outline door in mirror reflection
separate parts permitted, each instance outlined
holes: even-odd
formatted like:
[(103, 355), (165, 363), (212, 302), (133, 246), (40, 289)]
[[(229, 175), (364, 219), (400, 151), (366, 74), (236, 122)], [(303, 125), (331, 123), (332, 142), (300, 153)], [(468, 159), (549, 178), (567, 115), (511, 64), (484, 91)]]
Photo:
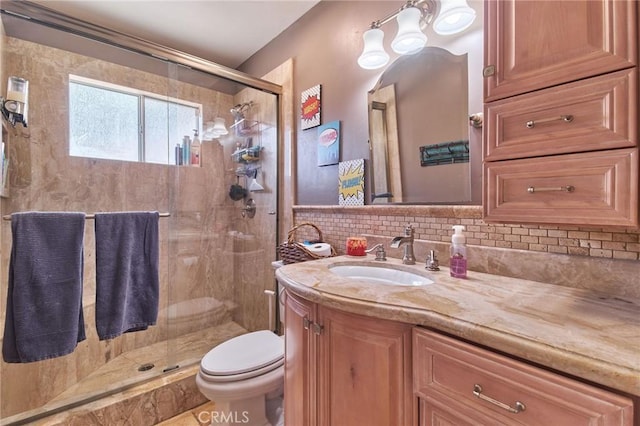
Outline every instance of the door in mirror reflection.
[(467, 54), (456, 56), (444, 49), (436, 47), (426, 47), (416, 54), (400, 57), (385, 71), (368, 97), (369, 107), (371, 203), (463, 203), (471, 200), (471, 189), (469, 159), (468, 94), (468, 61)]

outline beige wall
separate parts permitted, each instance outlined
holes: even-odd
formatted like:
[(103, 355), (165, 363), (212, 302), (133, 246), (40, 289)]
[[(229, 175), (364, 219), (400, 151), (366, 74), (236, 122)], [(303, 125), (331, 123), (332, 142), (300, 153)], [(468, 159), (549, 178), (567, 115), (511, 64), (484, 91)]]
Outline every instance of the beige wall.
[[(144, 332), (130, 333), (109, 341), (98, 342), (94, 324), (95, 270), (93, 223), (87, 222), (85, 234), (85, 261), (83, 302), (87, 340), (79, 344), (75, 352), (67, 356), (30, 364), (0, 364), (1, 417), (37, 407), (123, 352), (208, 326), (232, 318), (248, 329), (253, 330), (267, 327), (267, 300), (262, 291), (275, 288), (270, 262), (275, 258), (274, 240), (275, 218), (266, 214), (275, 208), (277, 150), (275, 101), (273, 96), (247, 89), (236, 96), (220, 93), (83, 56), (8, 37), (2, 54), (8, 73), (22, 76), (30, 81), (29, 137), (13, 137), (10, 146), (11, 168), (11, 197), (2, 201), (2, 214), (29, 210), (97, 212), (101, 211), (152, 210), (172, 213), (170, 218), (161, 218), (160, 313), (158, 325)], [(236, 145), (231, 134), (223, 140), (202, 143), (202, 168), (183, 167), (70, 157), (68, 153), (68, 73), (183, 99), (203, 104), (205, 121), (219, 115), (232, 122), (229, 110), (239, 100), (251, 99), (257, 104), (255, 120), (260, 120), (265, 129), (261, 141), (265, 148), (262, 179), (267, 191), (254, 195), (260, 210), (254, 221), (241, 217), (242, 202), (233, 202), (227, 195), (229, 187), (235, 180), (235, 166), (230, 155)], [(205, 321), (176, 327), (167, 318), (168, 307), (180, 301), (214, 297), (228, 308), (228, 315), (213, 316)], [(7, 265), (11, 242), (10, 221), (2, 221), (2, 266)], [(7, 283), (5, 273), (0, 279), (0, 329), (4, 324)]]
[[(386, 16), (406, 2), (400, 1), (321, 1), (305, 15), (241, 66), (241, 70), (253, 75), (262, 75), (291, 56), (294, 62), (295, 139), (297, 150), (295, 156), (297, 163), (297, 190), (294, 195), (296, 203), (302, 205), (336, 205), (338, 199), (337, 166), (317, 167), (317, 132), (315, 128), (306, 130), (300, 130), (300, 93), (317, 84), (322, 84), (322, 123), (341, 120), (341, 160), (369, 158), (367, 112), (367, 92), (374, 87), (383, 70), (362, 70), (356, 61), (362, 50), (362, 35), (372, 21)], [(482, 110), (481, 92), (482, 41), (476, 30), (472, 35), (466, 34), (454, 41), (459, 42), (468, 36), (478, 43), (479, 49), (469, 53), (470, 76), (476, 76), (478, 83), (470, 86), (469, 111), (478, 112)], [(395, 22), (384, 26), (386, 47), (392, 61), (397, 55), (388, 47), (396, 30)], [(478, 179), (481, 173), (481, 166), (471, 170), (474, 177), (474, 200), (480, 204), (480, 187)], [(479, 134), (474, 134), (472, 141), (479, 155)], [(461, 54), (460, 47), (456, 45), (452, 47), (456, 54)], [(431, 40), (437, 44), (435, 35), (430, 34)]]

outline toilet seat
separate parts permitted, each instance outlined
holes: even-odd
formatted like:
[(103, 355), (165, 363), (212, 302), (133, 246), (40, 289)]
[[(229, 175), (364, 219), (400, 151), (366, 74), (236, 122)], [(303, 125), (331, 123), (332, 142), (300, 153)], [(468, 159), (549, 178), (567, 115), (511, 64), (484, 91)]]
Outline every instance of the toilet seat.
[(201, 377), (205, 380), (211, 382), (228, 382), (248, 379), (265, 374), (284, 365), (284, 342), (282, 338), (267, 330), (262, 330), (235, 337), (217, 346), (208, 352), (203, 358), (200, 365)]

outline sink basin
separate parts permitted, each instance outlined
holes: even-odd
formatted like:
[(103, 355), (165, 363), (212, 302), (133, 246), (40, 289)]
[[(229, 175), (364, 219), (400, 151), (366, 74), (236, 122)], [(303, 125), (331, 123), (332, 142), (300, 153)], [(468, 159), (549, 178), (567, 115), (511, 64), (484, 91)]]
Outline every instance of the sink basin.
[(338, 275), (343, 277), (367, 281), (380, 284), (400, 286), (422, 286), (432, 284), (433, 281), (425, 277), (411, 272), (390, 268), (383, 266), (340, 265), (330, 266), (330, 271)]

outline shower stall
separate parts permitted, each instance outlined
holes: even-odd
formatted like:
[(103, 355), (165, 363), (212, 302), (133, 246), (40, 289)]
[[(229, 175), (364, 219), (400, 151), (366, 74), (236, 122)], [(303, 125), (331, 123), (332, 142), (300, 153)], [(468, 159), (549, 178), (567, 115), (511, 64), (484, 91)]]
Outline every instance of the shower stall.
[[(280, 145), (281, 87), (185, 54), (64, 16), (28, 2), (3, 2), (0, 83), (15, 75), (29, 81), (29, 128), (3, 122), (3, 144), (9, 167), (0, 202), (2, 213), (0, 252), (0, 330), (4, 329), (7, 301), (7, 275), (12, 242), (10, 214), (28, 211), (76, 211), (80, 212), (153, 211), (165, 213), (160, 219), (160, 289), (158, 323), (144, 331), (126, 333), (111, 340), (99, 341), (95, 328), (95, 238), (93, 221), (88, 219), (85, 225), (83, 299), (86, 337), (70, 355), (29, 363), (0, 363), (0, 424), (23, 424), (62, 410), (96, 400), (196, 364), (213, 347), (236, 335), (270, 327), (268, 290), (276, 290), (272, 264), (275, 259), (278, 213), (278, 149)], [(224, 120), (228, 133), (208, 132), (205, 123)], [(199, 149), (199, 165), (193, 164), (181, 149)], [(128, 104), (108, 101), (110, 95), (120, 99), (123, 94), (136, 97)], [(201, 143), (184, 146), (185, 135), (192, 141), (197, 134)], [(134, 123), (133, 138), (126, 131)], [(132, 157), (118, 157), (128, 149)], [(241, 196), (231, 194), (235, 186)], [(237, 106), (242, 106), (240, 123)]]

